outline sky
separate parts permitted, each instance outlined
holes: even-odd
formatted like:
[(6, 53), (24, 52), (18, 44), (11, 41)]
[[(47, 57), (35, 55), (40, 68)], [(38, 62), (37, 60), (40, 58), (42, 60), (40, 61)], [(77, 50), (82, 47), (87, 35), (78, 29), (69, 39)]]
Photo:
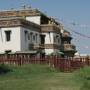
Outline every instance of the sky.
[(90, 0), (0, 0), (0, 10), (8, 10), (12, 8), (18, 9), (22, 8), (23, 5), (30, 6), (33, 8), (36, 8), (45, 13), (49, 16), (50, 16), (56, 19), (56, 20), (61, 22), (65, 28), (66, 29), (71, 32), (71, 34), (73, 38), (72, 43), (76, 45), (77, 48), (76, 48), (78, 52), (80, 52), (82, 54), (90, 54)]

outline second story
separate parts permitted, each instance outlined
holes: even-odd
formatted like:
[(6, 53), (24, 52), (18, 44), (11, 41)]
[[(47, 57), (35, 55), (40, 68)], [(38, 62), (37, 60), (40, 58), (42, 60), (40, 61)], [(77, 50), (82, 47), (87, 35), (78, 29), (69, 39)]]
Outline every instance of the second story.
[(46, 24), (48, 25), (41, 25), (41, 31), (45, 36), (45, 40), (46, 44), (55, 44), (60, 45), (61, 43), (60, 35), (60, 31), (59, 27), (55, 26), (57, 25), (50, 24)]
[(4, 18), (2, 19), (9, 18), (14, 18), (12, 17), (20, 18), (20, 17), (32, 22), (33, 22), (40, 25), (45, 24), (54, 24), (58, 25), (61, 24), (56, 21), (54, 21), (56, 20), (52, 18), (47, 16), (46, 14), (42, 12), (37, 9), (29, 8), (31, 9), (24, 9), (16, 10), (12, 10), (0, 11), (0, 18)]

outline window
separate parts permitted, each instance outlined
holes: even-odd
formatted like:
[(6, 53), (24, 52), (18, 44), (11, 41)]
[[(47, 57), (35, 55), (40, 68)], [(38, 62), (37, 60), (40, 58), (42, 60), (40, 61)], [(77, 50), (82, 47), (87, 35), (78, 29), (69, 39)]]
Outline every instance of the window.
[(37, 40), (38, 36), (37, 38), (38, 34), (35, 34), (36, 40), (36, 44), (37, 42)]
[(27, 31), (24, 31), (25, 35), (25, 41), (27, 41), (27, 37), (28, 33)]
[(32, 39), (33, 33), (31, 31), (30, 36), (30, 40), (32, 43), (33, 40)]
[(33, 35), (33, 39), (35, 42), (35, 35)]
[(58, 43), (60, 43), (60, 39), (58, 37)]
[(45, 35), (40, 34), (42, 35), (40, 35), (41, 43), (41, 44), (45, 44)]
[(6, 41), (10, 41), (11, 39), (11, 31), (5, 31), (6, 39)]
[(30, 34), (28, 32), (28, 40), (30, 40)]
[(33, 50), (33, 44), (28, 44), (28, 48), (29, 50)]
[(54, 44), (56, 41), (56, 37), (54, 37)]
[(58, 35), (56, 35), (57, 44), (58, 42), (59, 44), (60, 39)]

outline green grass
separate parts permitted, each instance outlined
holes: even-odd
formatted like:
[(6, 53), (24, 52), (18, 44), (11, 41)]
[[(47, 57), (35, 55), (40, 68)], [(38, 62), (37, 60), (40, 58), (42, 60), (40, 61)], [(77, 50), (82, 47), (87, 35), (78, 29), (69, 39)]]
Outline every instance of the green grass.
[(76, 76), (77, 76), (76, 72), (74, 73), (63, 73), (55, 70), (55, 69), (48, 67), (50, 66), (44, 65), (22, 65), (24, 66), (19, 67), (21, 66), (11, 66), (8, 68), (12, 68), (12, 72), (7, 73), (5, 74), (1, 74), (0, 77), (0, 90), (79, 90), (83, 87), (83, 83), (79, 82), (76, 82), (80, 79), (78, 74), (78, 78), (79, 78), (77, 81)]
[(77, 81), (80, 83), (82, 83), (82, 88), (81, 86), (80, 90), (90, 90), (90, 67), (86, 67), (84, 68), (83, 68), (76, 72)]

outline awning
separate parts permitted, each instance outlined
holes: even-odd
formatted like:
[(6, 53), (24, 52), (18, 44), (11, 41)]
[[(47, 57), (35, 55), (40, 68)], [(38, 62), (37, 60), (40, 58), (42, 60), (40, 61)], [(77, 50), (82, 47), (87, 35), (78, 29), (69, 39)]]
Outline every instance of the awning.
[(16, 51), (16, 54), (36, 54), (38, 52), (36, 51)]
[(54, 52), (50, 54), (52, 55), (64, 55), (64, 53), (59, 51), (58, 52)]
[(60, 52), (55, 52), (62, 55), (64, 55), (64, 53), (59, 51)]

